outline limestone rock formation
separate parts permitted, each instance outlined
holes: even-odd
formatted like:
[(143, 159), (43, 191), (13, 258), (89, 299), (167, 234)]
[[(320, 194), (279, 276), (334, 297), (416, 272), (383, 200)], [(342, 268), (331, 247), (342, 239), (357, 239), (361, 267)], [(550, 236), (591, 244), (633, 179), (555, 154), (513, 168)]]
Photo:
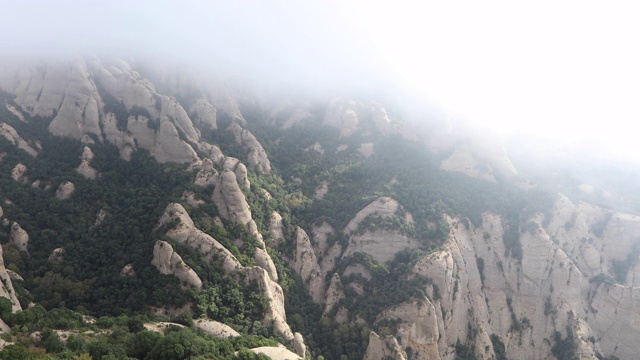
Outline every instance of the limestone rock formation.
[(101, 209), (96, 216), (96, 218), (95, 225), (97, 226), (103, 223), (108, 214), (105, 209)]
[(337, 98), (330, 101), (329, 105), (324, 118), (324, 124), (330, 126), (339, 128), (341, 137), (348, 137), (354, 134), (359, 124), (359, 118), (355, 110), (358, 106), (354, 101)]
[(300, 333), (296, 332), (294, 335), (293, 343), (293, 347), (297, 355), (304, 359), (306, 355), (306, 346), (304, 343), (303, 337)]
[(320, 183), (316, 188), (315, 192), (314, 197), (317, 200), (322, 200), (329, 190), (328, 181), (325, 180)]
[(0, 125), (0, 134), (10, 142), (20, 149), (23, 150), (33, 157), (37, 157), (38, 151), (29, 145), (17, 132), (13, 127), (3, 122)]
[(214, 336), (223, 338), (236, 337), (241, 335), (228, 325), (216, 321), (205, 319), (199, 319), (193, 322), (197, 328), (202, 330), (207, 333)]
[(65, 249), (61, 247), (53, 250), (48, 258), (48, 261), (54, 263), (61, 263), (64, 259), (64, 257)]
[(136, 275), (135, 269), (133, 265), (134, 264), (127, 264), (121, 269), (120, 274), (121, 276), (128, 277), (135, 277)]
[(226, 168), (220, 175), (218, 180), (216, 183), (212, 198), (217, 207), (221, 217), (229, 220), (235, 223), (239, 223), (245, 225), (252, 221), (250, 210), (245, 198), (236, 180), (236, 176), (234, 172)]
[(158, 225), (158, 229), (169, 224), (173, 221), (179, 222), (174, 227), (166, 230), (166, 235), (173, 240), (190, 246), (197, 249), (204, 254), (210, 259), (215, 256), (222, 256), (222, 266), (224, 271), (228, 273), (239, 269), (242, 267), (240, 263), (231, 252), (230, 252), (216, 240), (209, 235), (196, 228), (192, 220), (186, 211), (180, 204), (172, 203), (167, 206), (164, 213), (160, 219)]
[(402, 207), (395, 199), (388, 197), (380, 197), (368, 205), (357, 213), (344, 229), (345, 233), (350, 233), (354, 232), (358, 229), (358, 225), (367, 217), (373, 215), (377, 215), (386, 218), (394, 217), (398, 211), (403, 212), (403, 220), (411, 224), (413, 223), (413, 219), (410, 213), (403, 211)]
[(17, 222), (14, 222), (11, 227), (10, 234), (10, 242), (14, 244), (20, 251), (28, 252), (28, 248), (29, 236), (27, 232), (23, 229), (21, 227)]
[(265, 314), (264, 322), (272, 327), (275, 331), (286, 339), (292, 341), (294, 336), (286, 320), (286, 315), (284, 305), (284, 295), (280, 285), (273, 281), (271, 275), (266, 270), (259, 266), (243, 267), (231, 253), (213, 238), (195, 227), (193, 222), (182, 205), (173, 203), (168, 205), (158, 224), (159, 229), (173, 224), (173, 228), (167, 229), (165, 235), (175, 241), (188, 245), (206, 255), (210, 259), (214, 256), (222, 256), (222, 268), (228, 274), (238, 271), (244, 273), (246, 282), (256, 281), (262, 296), (266, 297), (269, 301)]
[(206, 98), (200, 97), (190, 106), (189, 110), (189, 114), (193, 120), (195, 125), (199, 128), (204, 129), (217, 129), (217, 110), (208, 102)]
[(273, 211), (271, 215), (268, 229), (270, 234), (276, 245), (279, 243), (280, 239), (284, 238), (283, 226), (282, 222), (283, 220), (281, 215), (277, 211)]
[(24, 182), (28, 181), (25, 175), (27, 168), (24, 164), (20, 163), (19, 162), (12, 170), (11, 175), (12, 179), (18, 182)]
[(58, 187), (55, 194), (55, 197), (60, 200), (66, 200), (70, 198), (74, 192), (75, 190), (75, 186), (72, 182), (68, 181), (63, 181)]
[(402, 349), (395, 338), (392, 336), (387, 336), (382, 338), (374, 332), (372, 331), (369, 337), (369, 343), (363, 360), (379, 360), (384, 359), (403, 360), (407, 360), (407, 355)]
[(284, 304), (284, 294), (281, 287), (276, 282), (272, 281), (267, 272), (263, 268), (256, 266), (244, 268), (247, 282), (255, 281), (258, 284), (261, 294), (270, 300), (265, 311), (264, 323), (273, 325), (273, 329), (287, 340), (293, 341), (294, 335), (286, 321), (286, 316)]
[(207, 187), (215, 185), (218, 180), (219, 175), (215, 169), (213, 163), (210, 159), (205, 158), (197, 167), (199, 170), (195, 177), (194, 184), (203, 187)]
[(233, 134), (237, 143), (247, 149), (248, 153), (247, 157), (249, 166), (253, 170), (259, 171), (265, 173), (269, 173), (271, 170), (271, 165), (265, 150), (252, 133), (247, 130), (242, 128), (237, 122), (232, 122), (226, 129)]
[(512, 178), (518, 174), (517, 170), (507, 155), (505, 149), (491, 144), (474, 142), (457, 147), (451, 156), (441, 162), (440, 168), (443, 170), (461, 172), (469, 176), (487, 180), (487, 181), (496, 182), (496, 176), (506, 178)]
[(285, 347), (271, 347), (266, 346), (262, 347), (249, 349), (257, 354), (263, 354), (267, 356), (273, 360), (302, 360), (303, 358), (292, 352)]
[(297, 226), (296, 233), (296, 256), (293, 266), (296, 271), (302, 278), (304, 285), (308, 290), (314, 302), (318, 303), (322, 303), (324, 299), (325, 284), (324, 277), (321, 272), (316, 255), (309, 238), (305, 231), (301, 228)]
[(241, 163), (239, 163), (236, 167), (234, 171), (235, 176), (236, 174), (236, 179), (239, 185), (248, 189), (250, 188), (250, 182), (248, 178), (248, 174), (247, 169), (245, 165)]
[(170, 244), (161, 240), (157, 240), (154, 246), (153, 258), (151, 262), (162, 274), (171, 274), (175, 276), (180, 280), (183, 287), (201, 289), (202, 287), (202, 282), (196, 272), (183, 261), (179, 254), (176, 253)]
[(613, 267), (614, 261), (625, 261), (633, 251), (640, 233), (640, 217), (613, 212), (585, 203), (575, 204), (561, 195), (552, 210), (544, 214), (539, 213), (522, 220), (519, 240), (522, 245), (522, 260), (506, 255), (503, 238), (506, 231), (504, 218), (486, 212), (479, 227), (463, 225), (458, 219), (449, 219), (452, 231), (442, 250), (427, 255), (418, 261), (411, 273), (429, 277), (432, 283), (425, 285), (426, 298), (413, 300), (392, 306), (380, 314), (379, 319), (398, 319), (396, 336), (402, 348), (410, 347), (414, 359), (449, 359), (457, 341), (468, 344), (478, 359), (495, 358), (492, 335), (504, 343), (507, 358), (529, 359), (550, 358), (555, 331), (563, 337), (572, 336), (581, 358), (593, 358), (596, 353), (621, 358), (634, 358), (635, 339), (640, 335), (639, 319), (631, 309), (639, 298), (636, 274), (640, 274), (640, 264), (631, 261), (627, 267)]
[(343, 287), (340, 278), (340, 276), (336, 273), (333, 274), (329, 287), (327, 290), (325, 299), (324, 303), (325, 307), (323, 314), (324, 316), (331, 311), (339, 301), (345, 297)]
[[(13, 287), (12, 282), (8, 269), (5, 268), (2, 248), (0, 246), (0, 297), (3, 297), (11, 301), (12, 307), (12, 313), (23, 310), (17, 298), (16, 293)], [(0, 327), (2, 327), (1, 325), (7, 325), (0, 319)]]
[(75, 170), (86, 178), (90, 180), (95, 180), (99, 175), (97, 170), (93, 168), (90, 164), (94, 157), (92, 150), (87, 146), (85, 146), (82, 153), (81, 158), (80, 156), (81, 161), (80, 165)]
[(254, 258), (257, 265), (266, 270), (270, 277), (274, 281), (278, 281), (278, 276), (275, 265), (272, 259), (266, 250), (256, 246)]

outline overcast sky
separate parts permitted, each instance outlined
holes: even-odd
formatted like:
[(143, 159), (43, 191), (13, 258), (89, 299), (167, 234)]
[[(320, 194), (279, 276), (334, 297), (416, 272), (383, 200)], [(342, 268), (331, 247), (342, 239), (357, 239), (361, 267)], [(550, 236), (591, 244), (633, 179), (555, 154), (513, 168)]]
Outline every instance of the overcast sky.
[(480, 124), (503, 133), (524, 132), (572, 141), (596, 138), (610, 151), (620, 154), (640, 154), (638, 135), (640, 119), (640, 7), (636, 1), (366, 1), (362, 0), (342, 1), (180, 1), (15, 0), (3, 2), (0, 24), (0, 53), (39, 52), (104, 51), (147, 55), (237, 71), (271, 81), (279, 80), (331, 89), (389, 89), (399, 85), (409, 88), (415, 93), (432, 99)]

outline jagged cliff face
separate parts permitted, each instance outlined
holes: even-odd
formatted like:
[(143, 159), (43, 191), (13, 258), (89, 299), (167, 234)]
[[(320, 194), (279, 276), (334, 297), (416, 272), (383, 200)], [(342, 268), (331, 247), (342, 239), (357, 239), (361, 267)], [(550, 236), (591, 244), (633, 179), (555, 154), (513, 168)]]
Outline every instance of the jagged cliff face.
[[(95, 169), (93, 147), (106, 143), (116, 146), (123, 160), (130, 160), (135, 151), (146, 150), (159, 162), (188, 163), (194, 187), (181, 193), (184, 205), (169, 202), (157, 225), (166, 240), (195, 249), (207, 261), (216, 260), (225, 276), (243, 278), (246, 283), (254, 283), (269, 302), (262, 322), (289, 343), (303, 359), (307, 351), (303, 337), (286, 318), (284, 283), (267, 248), (287, 248), (281, 258), (299, 275), (306, 290), (325, 318), (338, 324), (352, 322), (369, 326), (380, 334), (370, 332), (365, 359), (455, 359), (458, 344), (464, 344), (480, 359), (498, 358), (503, 346), (508, 359), (552, 359), (557, 337), (573, 339), (579, 358), (595, 359), (601, 354), (625, 359), (635, 357), (635, 340), (640, 334), (639, 255), (640, 218), (559, 196), (551, 210), (521, 217), (518, 224), (510, 223), (503, 213), (485, 212), (475, 226), (460, 214), (442, 214), (450, 232), (437, 249), (415, 231), (419, 221), (426, 222), (428, 232), (439, 226), (407, 210), (391, 189), (403, 179), (394, 175), (383, 192), (373, 194), (340, 225), (331, 224), (321, 216), (302, 225), (288, 221), (270, 207), (261, 230), (249, 194), (266, 203), (296, 204), (296, 198), (273, 199), (267, 190), (255, 195), (252, 175), (270, 173), (273, 166), (257, 131), (254, 135), (231, 88), (156, 70), (156, 85), (125, 61), (80, 57), (68, 62), (28, 62), (0, 67), (0, 88), (15, 97), (6, 108), (22, 122), (43, 121), (49, 133), (83, 142), (73, 169), (86, 179), (96, 183), (103, 175)], [(324, 156), (349, 153), (347, 164), (338, 166), (339, 173), (381, 154), (372, 134), (397, 137), (398, 141), (425, 141), (409, 129), (394, 123), (381, 105), (369, 105), (342, 98), (332, 98), (321, 107), (291, 100), (263, 105), (264, 124), (283, 131), (311, 122), (337, 131), (334, 147), (317, 141), (305, 144), (304, 153), (312, 162)], [(380, 276), (355, 258), (363, 255), (376, 264), (385, 264), (404, 251), (419, 256), (405, 277), (412, 279), (427, 278), (423, 296), (415, 296), (404, 302), (387, 305), (369, 320), (354, 314), (348, 305), (351, 298), (376, 296), (374, 283)], [(502, 147), (488, 147), (480, 142), (443, 140), (449, 153), (436, 166), (443, 171), (457, 172), (495, 184), (511, 180), (519, 173)], [(214, 205), (217, 212), (210, 220), (218, 225), (240, 225), (252, 239), (250, 266), (194, 221), (188, 213), (204, 205)], [(167, 241), (158, 241), (149, 258), (160, 273), (176, 276), (186, 288), (202, 289), (203, 281)], [(325, 173), (312, 179), (292, 177), (286, 180), (309, 187), (308, 202), (323, 202), (344, 185)], [(46, 152), (35, 138), (29, 138), (8, 124), (0, 121), (0, 134), (11, 144), (36, 160)], [(67, 180), (47, 185), (59, 201), (76, 202), (75, 184)], [(21, 252), (29, 252), (29, 234), (12, 221), (8, 240)], [(17, 182), (42, 187), (23, 163), (13, 163), (11, 177)], [(0, 262), (1, 296), (10, 299), (16, 312), (20, 308), (4, 265)], [(201, 318), (198, 326), (217, 336), (235, 336), (236, 332), (224, 324)], [(202, 135), (214, 130), (234, 145), (234, 158)], [(504, 240), (513, 228), (522, 247), (522, 259), (510, 255)], [(121, 265), (123, 276), (137, 277), (132, 264)], [(102, 209), (94, 226), (101, 226), (108, 213)], [(247, 237), (236, 239), (236, 246), (247, 241)], [(64, 255), (50, 261), (64, 263)]]

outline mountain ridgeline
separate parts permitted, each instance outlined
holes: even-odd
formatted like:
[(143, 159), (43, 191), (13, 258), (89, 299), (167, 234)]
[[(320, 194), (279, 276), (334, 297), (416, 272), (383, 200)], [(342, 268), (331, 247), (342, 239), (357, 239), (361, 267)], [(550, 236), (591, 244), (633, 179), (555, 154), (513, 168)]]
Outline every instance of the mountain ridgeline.
[(520, 174), (504, 147), (437, 128), (417, 130), (398, 116), (388, 115), (383, 104), (340, 97), (269, 96), (186, 71), (94, 57), (65, 60), (8, 62), (0, 68), (0, 241), (2, 248), (0, 299), (1, 358), (186, 359), (293, 359), (631, 359), (636, 353), (635, 339), (640, 335), (639, 296), (640, 217), (584, 201), (579, 192), (559, 193), (557, 184)]

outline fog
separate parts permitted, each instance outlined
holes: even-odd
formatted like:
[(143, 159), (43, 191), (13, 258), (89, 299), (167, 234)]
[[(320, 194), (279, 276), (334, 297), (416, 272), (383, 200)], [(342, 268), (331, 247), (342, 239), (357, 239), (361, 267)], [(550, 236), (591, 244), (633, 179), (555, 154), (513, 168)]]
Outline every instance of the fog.
[(46, 56), (91, 52), (150, 58), (158, 61), (177, 62), (258, 82), (330, 92), (364, 92), (399, 98), (409, 94), (414, 103), (423, 101), (440, 104), (446, 111), (505, 138), (516, 135), (592, 149), (619, 159), (636, 161), (640, 158), (636, 132), (640, 111), (637, 102), (640, 96), (640, 55), (636, 46), (640, 41), (639, 9), (635, 2), (575, 1), (545, 1), (529, 2), (497, 1), (480, 2), (462, 1), (437, 2), (319, 1), (297, 2), (281, 0), (269, 1), (116, 1), (78, 0), (44, 1), (6, 1), (0, 26), (0, 50), (5, 56), (37, 53)]

